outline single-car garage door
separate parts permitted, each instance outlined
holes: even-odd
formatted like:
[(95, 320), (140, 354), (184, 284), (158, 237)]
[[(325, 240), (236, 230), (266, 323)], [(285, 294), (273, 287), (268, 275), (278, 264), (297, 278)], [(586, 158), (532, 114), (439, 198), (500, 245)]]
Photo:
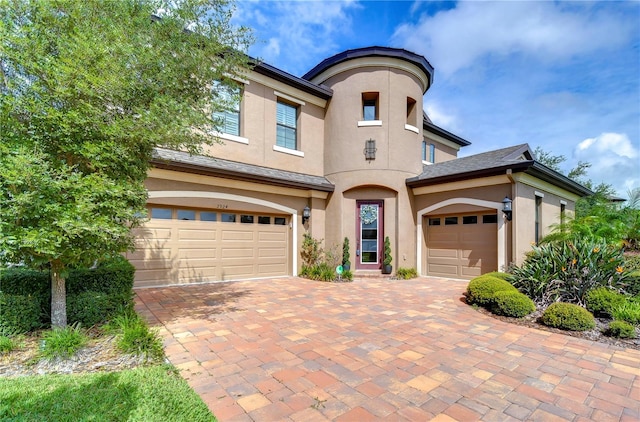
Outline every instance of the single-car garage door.
[(137, 232), (136, 251), (126, 255), (136, 269), (135, 287), (139, 287), (277, 276), (288, 275), (290, 266), (290, 249), (288, 216), (243, 212), (154, 207), (149, 210), (151, 219)]
[(476, 213), (472, 214), (438, 215), (425, 217), (426, 237), (426, 266), (428, 275), (454, 278), (469, 279), (485, 273), (497, 270), (497, 214), (493, 213), (487, 214)]

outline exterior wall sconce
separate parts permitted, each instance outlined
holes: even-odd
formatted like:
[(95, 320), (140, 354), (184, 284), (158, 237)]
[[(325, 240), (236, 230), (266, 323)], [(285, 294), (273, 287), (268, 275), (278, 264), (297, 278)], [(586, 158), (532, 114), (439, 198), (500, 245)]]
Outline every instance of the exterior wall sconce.
[(503, 206), (503, 212), (507, 221), (511, 221), (512, 219), (512, 200), (507, 196), (502, 200)]
[(364, 155), (365, 155), (366, 160), (375, 160), (375, 155), (377, 150), (375, 144), (375, 140), (371, 139), (365, 141)]
[(311, 215), (309, 206), (305, 206), (302, 212), (302, 223), (303, 225), (307, 223), (310, 218)]

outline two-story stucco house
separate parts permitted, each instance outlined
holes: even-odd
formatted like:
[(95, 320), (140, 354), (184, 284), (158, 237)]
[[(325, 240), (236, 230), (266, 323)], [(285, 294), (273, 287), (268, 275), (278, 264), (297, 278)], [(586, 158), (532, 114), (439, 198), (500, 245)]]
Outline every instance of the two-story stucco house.
[[(300, 270), (300, 248), (304, 232), (324, 241), (324, 247), (341, 246), (345, 236), (351, 240), (352, 270), (372, 272), (381, 270), (383, 238), (390, 237), (394, 267), (415, 267), (419, 274), (465, 279), (521, 261), (526, 251), (566, 214), (573, 212), (576, 199), (592, 192), (535, 161), (528, 144), (520, 145), (457, 159), (458, 151), (471, 143), (433, 124), (423, 112), (423, 96), (432, 85), (434, 69), (425, 58), (402, 49), (371, 47), (346, 51), (325, 60), (300, 78), (261, 62), (237, 83), (242, 97), (235, 110), (215, 116), (223, 121), (223, 133), (217, 134), (224, 143), (208, 150), (209, 158), (158, 148), (147, 182), (150, 221), (139, 231), (138, 250), (128, 256), (137, 269), (136, 286), (148, 286), (294, 275)], [(511, 213), (502, 212), (510, 200)]]

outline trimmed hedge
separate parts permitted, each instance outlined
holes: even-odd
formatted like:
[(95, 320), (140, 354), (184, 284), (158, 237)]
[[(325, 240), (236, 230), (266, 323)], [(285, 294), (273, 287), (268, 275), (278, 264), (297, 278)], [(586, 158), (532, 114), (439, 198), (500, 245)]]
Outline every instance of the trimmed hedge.
[(595, 320), (593, 315), (587, 310), (578, 305), (568, 303), (556, 302), (549, 306), (544, 312), (541, 319), (545, 325), (566, 330), (579, 331), (586, 331), (595, 327)]
[(520, 318), (533, 313), (536, 309), (534, 302), (527, 296), (517, 291), (507, 290), (496, 292), (492, 301), (491, 312), (498, 315)]
[(482, 275), (485, 276), (491, 276), (497, 278), (503, 279), (503, 280), (507, 281), (512, 277), (511, 274), (510, 274), (503, 272), (497, 271), (493, 271), (495, 272), (490, 272)]
[[(133, 306), (133, 286), (135, 269), (124, 257), (118, 256), (90, 269), (71, 269), (65, 283), (67, 298), (67, 315), (69, 324), (79, 322), (86, 327), (106, 320), (114, 314), (116, 310)], [(48, 271), (40, 271), (18, 267), (2, 269), (0, 276), (2, 280), (2, 292), (9, 295), (32, 298), (38, 305), (38, 326), (50, 326), (51, 286), (50, 275)], [(4, 315), (0, 312), (0, 325), (6, 324)], [(30, 301), (15, 299), (17, 304), (27, 303)], [(31, 315), (29, 309), (19, 310), (15, 313), (26, 312)]]
[(39, 300), (34, 296), (9, 294), (0, 292), (0, 326), (3, 331), (18, 334), (31, 331), (41, 326), (41, 308)]
[(618, 338), (636, 338), (636, 331), (634, 326), (624, 321), (612, 321), (605, 332), (604, 331), (605, 335)]
[(616, 307), (626, 302), (626, 298), (624, 295), (605, 287), (601, 287), (589, 291), (585, 296), (585, 304), (587, 309), (595, 315), (610, 317), (612, 316), (612, 310)]
[(468, 303), (483, 306), (491, 306), (495, 293), (502, 291), (512, 291), (517, 292), (516, 288), (508, 282), (502, 279), (487, 275), (482, 275), (471, 280), (468, 285), (467, 290), (467, 299)]

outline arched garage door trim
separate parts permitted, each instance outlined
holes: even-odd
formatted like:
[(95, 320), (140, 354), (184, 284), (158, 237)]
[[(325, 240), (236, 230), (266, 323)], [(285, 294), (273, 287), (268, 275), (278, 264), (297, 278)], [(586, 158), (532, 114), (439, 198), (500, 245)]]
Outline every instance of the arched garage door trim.
[(297, 210), (272, 202), (250, 197), (226, 193), (202, 191), (148, 191), (149, 198), (200, 198), (215, 199), (244, 202), (267, 207), (292, 215), (292, 222), (291, 226), (293, 231), (292, 246), (293, 255), (292, 260), (292, 275), (297, 277), (297, 256), (298, 252), (297, 243)]
[[(460, 204), (472, 205), (496, 210), (499, 215), (503, 205), (501, 202), (495, 202), (470, 198), (452, 198), (440, 202), (425, 208), (417, 212), (417, 236), (416, 240), (417, 250), (417, 270), (418, 274), (425, 275), (422, 271), (422, 235), (423, 231), (422, 226), (424, 216), (444, 207), (451, 205)], [(498, 261), (498, 269), (506, 268), (506, 229), (503, 218), (498, 218), (498, 243), (497, 247)]]

